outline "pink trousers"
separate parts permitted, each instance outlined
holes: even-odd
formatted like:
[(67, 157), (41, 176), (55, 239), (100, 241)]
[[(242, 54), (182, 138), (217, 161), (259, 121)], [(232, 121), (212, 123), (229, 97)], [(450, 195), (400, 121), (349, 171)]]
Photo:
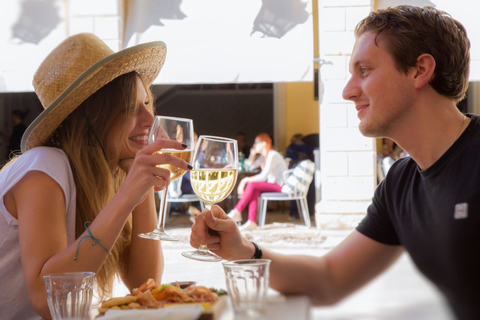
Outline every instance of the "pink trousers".
[(257, 211), (258, 199), (261, 193), (268, 192), (281, 192), (281, 186), (277, 184), (274, 184), (266, 182), (249, 182), (246, 186), (242, 197), (235, 207), (239, 212), (242, 212), (248, 204), (248, 221), (256, 222)]

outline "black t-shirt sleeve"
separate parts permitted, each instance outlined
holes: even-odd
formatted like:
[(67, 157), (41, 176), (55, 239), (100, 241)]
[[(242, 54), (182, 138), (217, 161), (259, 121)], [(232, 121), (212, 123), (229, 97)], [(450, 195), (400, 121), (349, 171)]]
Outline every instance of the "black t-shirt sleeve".
[(378, 242), (389, 245), (400, 245), (400, 241), (394, 228), (388, 211), (385, 193), (385, 179), (379, 185), (375, 191), (372, 203), (367, 210), (367, 214), (362, 220), (356, 228), (357, 231), (366, 236)]

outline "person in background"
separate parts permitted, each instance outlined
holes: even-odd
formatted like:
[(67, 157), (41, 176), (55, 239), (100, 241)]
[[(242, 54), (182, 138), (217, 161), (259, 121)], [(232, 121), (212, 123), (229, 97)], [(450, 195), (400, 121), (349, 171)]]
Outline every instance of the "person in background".
[[(314, 162), (314, 157), (313, 153), (314, 149), (303, 141), (304, 135), (300, 133), (296, 133), (291, 137), (290, 144), (287, 148), (285, 154), (285, 159), (288, 164), (288, 168), (291, 169), (295, 168), (301, 161), (308, 159)], [(295, 201), (290, 201), (290, 207), (289, 220), (294, 221), (300, 219), (297, 205)]]
[(250, 155), (250, 148), (251, 148), (247, 143), (247, 137), (245, 132), (238, 132), (237, 135), (237, 142), (238, 152), (243, 154), (245, 159), (248, 159)]
[(248, 205), (248, 221), (239, 228), (242, 230), (253, 229), (257, 227), (256, 221), (258, 198), (261, 193), (266, 192), (281, 192), (281, 188), (284, 183), (283, 172), (288, 170), (284, 159), (280, 153), (273, 149), (271, 137), (267, 133), (262, 133), (256, 136), (254, 144), (252, 148), (254, 152), (260, 154), (266, 159), (264, 166), (259, 174), (249, 177), (243, 178), (239, 183), (237, 191), (239, 195), (243, 195), (241, 199), (228, 215), (236, 221), (241, 221), (241, 213)]
[(303, 142), (303, 134), (298, 133), (293, 135), (290, 141), (290, 144), (287, 149), (285, 153), (285, 158), (289, 165), (288, 166), (290, 169), (295, 167), (300, 161), (307, 159), (313, 160), (313, 148)]
[(9, 143), (8, 150), (9, 155), (14, 155), (20, 153), (20, 143), (23, 135), (26, 129), (26, 125), (24, 124), (24, 120), (29, 111), (24, 112), (20, 110), (13, 110), (11, 117), (13, 125), (13, 129), (10, 136), (6, 135), (1, 131), (0, 134), (5, 142)]
[[(282, 255), (270, 250), (262, 250), (255, 244), (242, 237), (235, 222), (216, 206), (198, 216), (192, 229), (190, 241), (193, 248), (205, 243), (211, 251), (228, 260), (259, 258), (270, 259), (270, 286), (284, 294), (308, 294), (316, 305), (331, 305), (343, 299), (369, 282), (390, 267), (404, 252), (408, 253), (418, 269), (429, 279), (444, 296), (456, 318), (460, 320), (480, 319), (480, 275), (480, 261), (478, 257), (480, 245), (480, 123), (480, 115), (462, 114), (456, 104), (464, 98), (468, 87), (470, 58), (470, 43), (464, 26), (445, 12), (433, 8), (402, 5), (372, 12), (355, 27), (356, 40), (349, 64), (351, 76), (343, 91), (343, 98), (355, 103), (360, 131), (366, 137), (387, 137), (395, 142), (410, 155), (397, 160), (377, 188), (367, 214), (354, 231), (337, 246), (322, 256), (296, 255)], [(206, 233), (206, 225), (217, 233)]]
[(381, 181), (387, 174), (390, 168), (395, 161), (400, 158), (407, 156), (407, 155), (393, 140), (386, 138), (382, 138), (382, 146), (381, 153), (377, 155), (377, 160), (379, 167), (381, 171), (381, 175), (379, 181)]
[(165, 188), (169, 181), (170, 171), (158, 166), (168, 164), (188, 170), (190, 166), (179, 158), (153, 153), (164, 148), (184, 150), (185, 146), (178, 141), (161, 139), (147, 146), (147, 138), (153, 119), (153, 100), (149, 87), (160, 71), (165, 58), (166, 48), (162, 41), (138, 45), (115, 53), (102, 41), (93, 34), (83, 33), (67, 38), (45, 58), (35, 74), (33, 82), (36, 93), (45, 109), (26, 130), (21, 143), (22, 154), (7, 164), (0, 173), (0, 195), (3, 205), (0, 209), (0, 280), (0, 308), (3, 319), (51, 319), (43, 277), (47, 274), (80, 271), (95, 272), (97, 295), (102, 299), (111, 295), (114, 279), (118, 276), (129, 289), (137, 288), (149, 278), (161, 283), (164, 261), (160, 242), (139, 238), (137, 234), (153, 230), (158, 222), (153, 191)]
[(245, 168), (249, 171), (253, 172), (258, 171), (262, 170), (261, 169), (265, 164), (266, 159), (261, 153), (257, 153), (256, 149), (254, 144), (250, 149), (250, 153), (248, 159), (245, 160)]
[(390, 157), (395, 160), (399, 157), (397, 156), (398, 152), (396, 150), (397, 148), (397, 144), (392, 140), (387, 138), (383, 138), (382, 141), (382, 153), (383, 157)]

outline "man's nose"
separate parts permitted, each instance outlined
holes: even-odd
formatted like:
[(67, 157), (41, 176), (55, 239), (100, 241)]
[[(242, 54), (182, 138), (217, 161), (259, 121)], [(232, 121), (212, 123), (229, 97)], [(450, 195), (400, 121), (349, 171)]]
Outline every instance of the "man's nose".
[(349, 100), (353, 101), (354, 100), (358, 97), (360, 96), (360, 88), (352, 77), (347, 83), (343, 90), (342, 95), (342, 96), (345, 100)]

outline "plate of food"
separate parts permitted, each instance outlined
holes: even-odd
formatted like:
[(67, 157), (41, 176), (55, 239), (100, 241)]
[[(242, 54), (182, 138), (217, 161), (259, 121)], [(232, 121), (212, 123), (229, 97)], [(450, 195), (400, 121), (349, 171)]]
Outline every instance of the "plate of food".
[(133, 290), (130, 294), (123, 297), (116, 297), (103, 301), (98, 311), (100, 317), (107, 315), (115, 310), (136, 310), (140, 311), (145, 310), (179, 307), (194, 306), (201, 306), (203, 310), (199, 319), (204, 320), (213, 320), (218, 319), (226, 305), (226, 291), (196, 285), (196, 283), (188, 281), (157, 285), (153, 279), (149, 279), (138, 288)]

